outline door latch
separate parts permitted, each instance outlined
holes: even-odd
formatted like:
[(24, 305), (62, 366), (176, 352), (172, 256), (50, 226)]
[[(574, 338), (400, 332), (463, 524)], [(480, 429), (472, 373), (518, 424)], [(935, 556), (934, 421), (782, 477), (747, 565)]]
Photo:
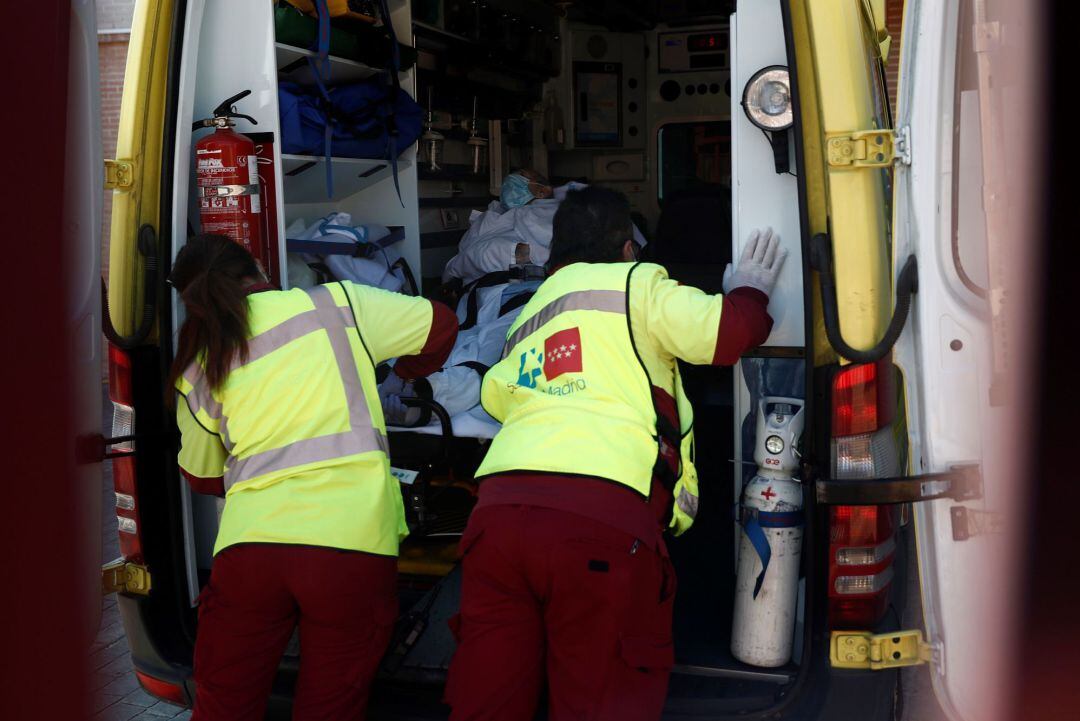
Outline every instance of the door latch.
[(152, 586), (150, 573), (146, 566), (128, 562), (121, 558), (119, 558), (102, 566), (102, 594), (105, 595), (116, 592), (130, 593), (140, 595), (148, 595)]
[(134, 183), (134, 162), (123, 160), (104, 159), (105, 176), (104, 185), (105, 189), (127, 189), (132, 187)]
[(882, 670), (906, 666), (920, 665), (934, 660), (937, 651), (934, 646), (924, 641), (921, 630), (904, 630), (886, 634), (875, 634), (859, 631), (833, 631), (831, 635), (830, 648), (830, 659), (832, 667), (855, 669)]

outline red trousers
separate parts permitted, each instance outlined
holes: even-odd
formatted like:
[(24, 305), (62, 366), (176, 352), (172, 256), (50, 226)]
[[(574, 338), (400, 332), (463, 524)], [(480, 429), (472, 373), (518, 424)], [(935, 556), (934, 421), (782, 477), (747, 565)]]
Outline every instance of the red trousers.
[(673, 655), (671, 629), (675, 579), (665, 549), (652, 550), (629, 534), (576, 514), (538, 507), (505, 505), (481, 508), (474, 512), (462, 541), (463, 579), (461, 613), (451, 623), (460, 642), (451, 665), (445, 699), (452, 708), (451, 721), (533, 721), (545, 676), (549, 690), (549, 721), (654, 721), (661, 717)]
[(243, 544), (225, 549), (215, 557), (210, 581), (201, 597), (194, 663), (196, 694), (193, 721), (263, 721), (272, 682), (284, 651), (297, 624), (300, 632), (300, 669), (295, 691), (293, 720), (351, 720), (364, 718), (371, 681), (391, 636), (397, 613), (396, 558), (326, 548), (272, 544)]

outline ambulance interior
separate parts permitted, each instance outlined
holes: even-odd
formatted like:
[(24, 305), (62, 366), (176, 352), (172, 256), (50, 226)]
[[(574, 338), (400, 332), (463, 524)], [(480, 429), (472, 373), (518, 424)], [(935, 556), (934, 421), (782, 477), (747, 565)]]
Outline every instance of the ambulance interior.
[[(701, 506), (692, 530), (669, 543), (679, 582), (675, 613), (676, 664), (668, 708), (706, 701), (714, 711), (770, 707), (798, 681), (808, 633), (806, 579), (799, 583), (792, 661), (778, 668), (754, 667), (736, 660), (729, 651), (739, 529), (734, 511), (743, 481), (753, 475), (754, 410), (763, 395), (803, 397), (805, 368), (802, 261), (794, 150), (751, 124), (740, 106), (745, 85), (762, 68), (788, 65), (780, 3), (695, 0), (554, 3), (541, 0), (389, 0), (389, 13), (401, 50), (398, 80), (423, 110), (422, 136), (391, 163), (386, 159), (283, 153), (279, 81), (303, 86), (357, 84), (386, 70), (331, 53), (324, 68), (315, 48), (283, 39), (283, 21), (302, 17), (290, 3), (265, 0), (194, 0), (187, 5), (175, 124), (176, 178), (173, 219), (173, 254), (200, 225), (193, 145), (204, 132), (188, 130), (227, 98), (251, 89), (234, 107), (258, 122), (237, 118), (235, 129), (257, 143), (268, 271), (283, 288), (336, 278), (335, 257), (355, 257), (356, 242), (336, 251), (313, 228), (336, 212), (369, 240), (390, 238), (377, 255), (396, 290), (444, 299), (444, 272), (476, 214), (497, 201), (502, 180), (514, 168), (531, 168), (559, 187), (572, 182), (604, 185), (626, 193), (645, 244), (643, 259), (661, 263), (681, 282), (719, 293), (723, 270), (753, 227), (772, 226), (790, 252), (770, 308), (776, 324), (768, 343), (733, 368), (683, 367), (687, 392), (694, 405)], [(456, 610), (455, 548), (475, 499), (474, 472), (490, 438), (453, 422), (439, 407), (428, 428), (391, 430), (391, 462), (400, 472), (412, 534), (401, 551), (401, 636), (392, 646), (381, 674), (390, 686), (428, 684), (435, 699), (454, 646), (444, 621)], [(209, 575), (212, 546), (223, 501), (185, 491), (183, 511), (191, 603)], [(349, 20), (334, 19), (334, 32), (351, 33)], [(804, 557), (809, 560), (812, 523), (808, 523)], [(174, 328), (179, 326), (183, 305), (175, 302)]]

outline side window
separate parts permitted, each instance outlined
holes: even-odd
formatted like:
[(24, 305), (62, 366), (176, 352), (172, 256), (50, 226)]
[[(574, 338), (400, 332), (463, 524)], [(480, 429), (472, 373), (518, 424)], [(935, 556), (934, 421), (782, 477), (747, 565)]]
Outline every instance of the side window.
[(659, 172), (658, 181), (658, 199), (662, 203), (665, 197), (682, 190), (719, 189), (729, 189), (731, 184), (731, 125), (729, 121), (710, 121), (689, 123), (670, 123), (659, 127), (657, 139)]

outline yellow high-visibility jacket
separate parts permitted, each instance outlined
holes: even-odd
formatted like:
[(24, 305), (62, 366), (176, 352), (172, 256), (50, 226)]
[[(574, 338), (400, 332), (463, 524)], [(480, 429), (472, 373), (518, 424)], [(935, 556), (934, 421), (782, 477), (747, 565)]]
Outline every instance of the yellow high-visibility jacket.
[(399, 484), (389, 473), (385, 422), (377, 392), (374, 366), (387, 359), (419, 353), (432, 325), (433, 309), (428, 301), (344, 281), (313, 288), (249, 294), (249, 358), (235, 363), (220, 390), (210, 391), (200, 362), (192, 363), (176, 384), (186, 402), (178, 403), (177, 419), (183, 439), (178, 464), (189, 474), (201, 478), (224, 477), (226, 501), (214, 550), (215, 554), (236, 543), (263, 542), (324, 546), (394, 556), (407, 532)]
[[(693, 413), (683, 393), (676, 358), (701, 365), (713, 361), (723, 299), (671, 281), (662, 266), (642, 263), (578, 263), (561, 268), (543, 283), (509, 329), (503, 359), (489, 370), (482, 383), (481, 400), (486, 411), (503, 424), (476, 475), (483, 476), (515, 471), (534, 471), (598, 477), (625, 485), (648, 498), (654, 472), (663, 473), (665, 444), (677, 445), (680, 462), (673, 479), (674, 505), (671, 526), (677, 535), (691, 526), (698, 507), (697, 473), (693, 463)], [(679, 429), (664, 429), (654, 405), (654, 387), (674, 398), (679, 416)]]

